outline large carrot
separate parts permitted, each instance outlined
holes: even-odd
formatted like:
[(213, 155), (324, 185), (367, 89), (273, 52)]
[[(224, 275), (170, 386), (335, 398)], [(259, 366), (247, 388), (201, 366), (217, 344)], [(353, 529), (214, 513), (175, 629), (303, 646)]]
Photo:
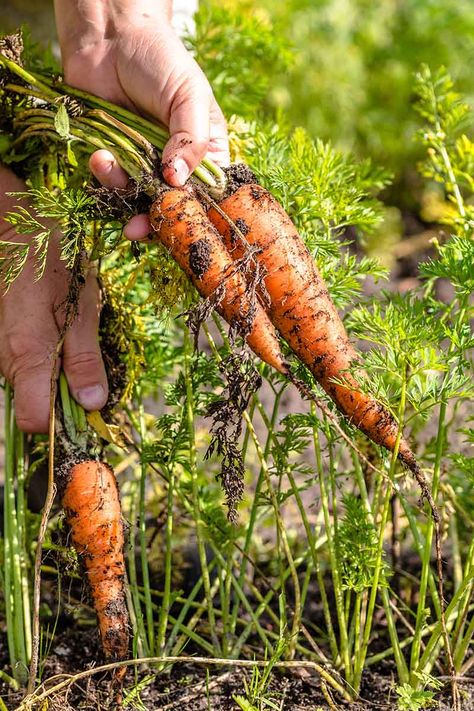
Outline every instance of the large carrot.
[[(260, 185), (253, 183), (243, 185), (219, 203), (220, 210), (239, 228), (240, 235), (217, 209), (211, 207), (208, 216), (221, 235), (233, 259), (241, 258), (246, 250), (242, 235), (248, 245), (259, 248), (256, 258), (263, 268), (266, 293), (261, 295), (268, 303), (268, 313), (272, 322), (300, 360), (308, 366), (316, 379), (347, 418), (373, 441), (393, 451), (396, 443), (398, 428), (396, 421), (383, 405), (361, 389), (360, 383), (350, 371), (360, 360), (351, 344), (339, 315), (329, 296), (327, 288), (309, 252), (288, 215), (272, 195)], [(414, 456), (403, 437), (399, 446), (399, 458), (412, 469), (415, 464)]]
[(67, 522), (70, 526), (73, 544), (84, 564), (93, 601), (98, 620), (102, 646), (106, 660), (113, 661), (125, 659), (128, 655), (129, 637), (129, 622), (124, 589), (125, 567), (123, 551), (124, 537), (118, 489), (113, 471), (107, 464), (92, 460), (86, 460), (74, 465), (65, 476), (66, 480), (62, 497)]
[(220, 297), (216, 301), (216, 309), (228, 323), (236, 325), (245, 335), (246, 340), (251, 349), (264, 361), (282, 373), (287, 373), (287, 367), (280, 349), (278, 338), (274, 328), (258, 299), (251, 297), (246, 280), (232, 259), (215, 228), (210, 223), (204, 209), (190, 187), (164, 189), (154, 202), (150, 211), (150, 219), (152, 227), (161, 243), (168, 249), (171, 255), (188, 276), (201, 296), (207, 298), (220, 293)]

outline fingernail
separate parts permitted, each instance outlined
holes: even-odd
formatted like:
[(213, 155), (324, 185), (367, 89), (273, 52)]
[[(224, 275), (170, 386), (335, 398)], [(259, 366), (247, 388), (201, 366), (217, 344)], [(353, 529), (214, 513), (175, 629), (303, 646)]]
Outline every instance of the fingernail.
[(188, 178), (190, 173), (187, 163), (181, 158), (177, 158), (174, 162), (174, 169), (177, 177), (180, 183), (184, 184)]
[(76, 395), (76, 399), (86, 410), (97, 410), (103, 407), (105, 399), (105, 391), (102, 385), (95, 385), (79, 389)]

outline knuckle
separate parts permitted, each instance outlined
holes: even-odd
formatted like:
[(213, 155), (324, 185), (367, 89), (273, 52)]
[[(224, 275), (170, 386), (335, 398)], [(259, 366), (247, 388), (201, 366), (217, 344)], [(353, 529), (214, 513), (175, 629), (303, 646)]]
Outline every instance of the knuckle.
[(51, 358), (46, 345), (33, 335), (22, 331), (10, 331), (5, 334), (2, 346), (0, 358), (0, 367), (5, 376), (14, 383), (16, 378), (23, 373), (43, 367)]
[(209, 143), (209, 139), (204, 137), (195, 136), (192, 140), (192, 144), (190, 144), (194, 154), (201, 156), (205, 154), (207, 150)]
[(69, 372), (78, 373), (88, 372), (100, 368), (102, 362), (100, 353), (97, 351), (92, 350), (88, 351), (82, 351), (70, 353), (65, 353), (63, 357), (63, 362), (64, 366)]

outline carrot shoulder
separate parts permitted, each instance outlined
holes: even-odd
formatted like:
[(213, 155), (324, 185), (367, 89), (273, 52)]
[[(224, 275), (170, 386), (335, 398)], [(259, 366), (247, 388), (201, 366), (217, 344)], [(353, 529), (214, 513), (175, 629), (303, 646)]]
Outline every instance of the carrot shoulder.
[[(349, 340), (343, 324), (329, 295), (327, 288), (309, 252), (288, 215), (271, 194), (259, 184), (244, 184), (219, 204), (220, 209), (238, 226), (247, 243), (260, 249), (256, 257), (264, 269), (264, 282), (269, 299), (268, 312), (271, 320), (298, 358), (308, 366), (316, 379), (347, 418), (373, 441), (393, 451), (398, 433), (397, 423), (390, 413), (369, 394), (362, 392), (358, 381), (350, 371), (360, 360)], [(238, 260), (245, 252), (245, 245), (232, 227), (213, 207), (208, 214), (210, 221), (216, 226), (233, 258)], [(400, 458), (414, 458), (403, 438), (400, 444)]]
[(112, 661), (125, 659), (128, 655), (129, 635), (129, 622), (124, 589), (125, 565), (123, 552), (124, 537), (118, 489), (113, 471), (107, 464), (92, 460), (87, 460), (74, 465), (70, 470), (62, 499), (67, 521), (70, 527), (73, 544), (84, 564), (95, 610), (97, 615), (102, 645), (106, 660)]
[(245, 334), (248, 345), (262, 360), (284, 374), (287, 369), (275, 330), (268, 316), (258, 300), (249, 296), (246, 280), (238, 270), (216, 230), (210, 223), (203, 207), (193, 193), (191, 187), (166, 189), (154, 202), (150, 211), (150, 221), (159, 241), (168, 249), (171, 255), (188, 276), (201, 296), (205, 298), (220, 295), (216, 300), (216, 309), (229, 324), (237, 325)]

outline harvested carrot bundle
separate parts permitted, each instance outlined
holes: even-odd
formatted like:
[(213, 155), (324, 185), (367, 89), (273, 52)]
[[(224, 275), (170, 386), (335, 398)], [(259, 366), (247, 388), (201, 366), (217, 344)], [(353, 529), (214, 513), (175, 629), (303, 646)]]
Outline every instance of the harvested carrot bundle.
[(113, 470), (106, 464), (98, 461), (87, 460), (76, 464), (69, 471), (62, 498), (67, 522), (70, 526), (73, 544), (84, 564), (98, 620), (102, 646), (106, 660), (111, 661), (124, 660), (128, 655), (129, 635), (127, 610), (124, 587), (125, 565), (123, 553), (124, 537), (118, 488)]
[[(259, 249), (255, 257), (264, 270), (265, 293), (260, 291), (261, 300), (268, 305), (268, 313), (272, 322), (300, 360), (308, 366), (316, 379), (347, 418), (373, 441), (389, 450), (394, 450), (398, 433), (398, 425), (390, 413), (369, 394), (362, 392), (359, 382), (350, 371), (360, 360), (349, 340), (346, 331), (313, 259), (288, 215), (272, 195), (259, 184), (249, 183), (241, 186), (218, 204), (224, 215), (214, 208), (209, 209), (208, 217), (222, 236), (232, 258), (241, 259), (247, 248), (242, 238), (251, 246)], [(401, 439), (398, 457), (410, 468), (416, 467), (414, 456), (405, 440)], [(239, 228), (240, 236), (225, 217), (226, 216)]]
[(188, 276), (201, 296), (208, 298), (216, 297), (216, 309), (231, 326), (236, 325), (250, 347), (263, 361), (282, 373), (286, 373), (288, 369), (281, 352), (277, 335), (269, 318), (257, 298), (252, 299), (245, 279), (222, 242), (220, 235), (210, 223), (204, 209), (190, 187), (164, 189), (152, 205), (150, 212), (150, 220), (157, 237)]

